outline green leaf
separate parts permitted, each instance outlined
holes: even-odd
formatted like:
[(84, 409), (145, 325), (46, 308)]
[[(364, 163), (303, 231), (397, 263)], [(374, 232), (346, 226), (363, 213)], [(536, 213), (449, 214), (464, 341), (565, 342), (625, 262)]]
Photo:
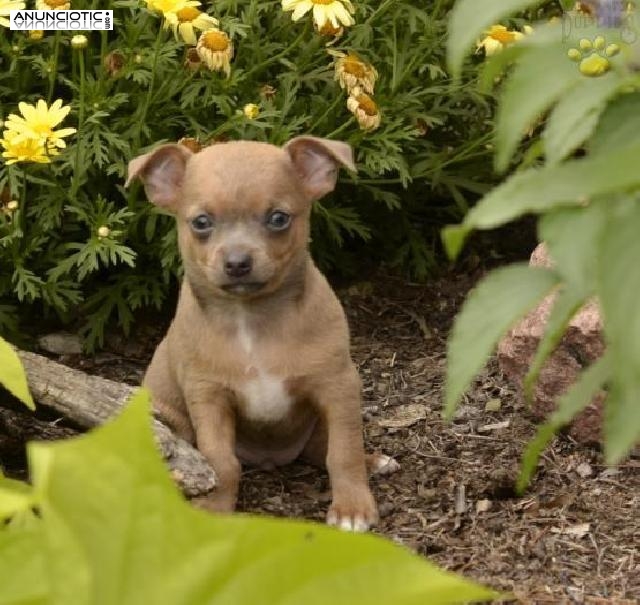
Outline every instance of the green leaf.
[(447, 255), (449, 259), (454, 260), (459, 254), (467, 237), (471, 230), (462, 225), (450, 225), (442, 229), (442, 240)]
[(31, 487), (21, 482), (6, 478), (0, 473), (0, 523), (7, 518), (17, 514), (30, 510), (34, 503)]
[(588, 405), (590, 404), (593, 398), (609, 379), (612, 370), (611, 365), (611, 357), (607, 354), (595, 362), (581, 374), (577, 382), (559, 399), (556, 410), (545, 424), (541, 426), (533, 440), (528, 444), (523, 457), (522, 466), (516, 487), (518, 492), (522, 493), (529, 483), (540, 454), (558, 431)]
[(622, 79), (616, 72), (611, 72), (604, 77), (598, 78), (582, 78), (578, 84), (569, 91), (564, 94), (550, 115), (543, 135), (547, 162), (551, 164), (555, 164), (561, 161), (583, 144), (593, 133), (598, 123), (599, 118), (609, 99), (616, 94), (621, 85)]
[(541, 217), (539, 221), (539, 240), (545, 242), (550, 256), (555, 263), (556, 270), (568, 284), (582, 292), (584, 297), (594, 292), (597, 275), (597, 266), (600, 241), (607, 223), (607, 215), (610, 210), (611, 199), (594, 201), (585, 207), (569, 208), (559, 208)]
[(448, 342), (445, 414), (451, 416), (459, 399), (467, 388), (476, 374), (480, 371), (500, 339), (510, 328), (558, 284), (558, 276), (552, 271), (521, 264), (516, 264), (493, 271), (470, 293), (455, 320), (452, 332)]
[[(30, 444), (28, 452), (40, 516), (28, 530), (36, 536), (30, 542), (26, 530), (14, 527), (11, 535), (0, 528), (0, 580), (16, 576), (22, 580), (4, 583), (0, 603), (45, 603), (49, 605), (131, 605), (143, 603), (182, 605), (249, 603), (276, 605), (323, 605), (328, 602), (337, 605), (413, 605), (469, 602), (499, 597), (494, 592), (442, 571), (409, 551), (373, 535), (352, 535), (315, 523), (235, 516), (215, 516), (196, 509), (185, 502), (170, 479), (153, 439), (148, 393), (140, 391), (117, 419), (88, 435), (54, 444)], [(28, 584), (21, 570), (26, 561), (32, 574)], [(22, 539), (20, 557), (16, 556), (16, 541)]]
[(519, 142), (527, 130), (533, 126), (535, 121), (558, 99), (584, 78), (574, 64), (566, 58), (566, 50), (560, 42), (545, 46), (531, 46), (521, 56), (505, 86), (498, 109), (496, 127), (496, 152), (495, 163), (497, 171), (503, 171), (507, 168)]
[(44, 568), (42, 535), (37, 526), (16, 528), (7, 527), (0, 529), (0, 576), (0, 605), (50, 605), (48, 579)]
[(640, 202), (634, 199), (620, 205), (611, 220), (604, 234), (599, 262), (599, 284), (598, 293), (602, 306), (607, 346), (611, 356), (613, 372), (611, 391), (607, 401), (605, 428), (605, 450), (607, 461), (613, 463), (620, 460), (640, 438), (640, 314), (638, 306), (640, 295)]
[(36, 408), (28, 388), (27, 379), (22, 365), (18, 356), (9, 343), (0, 336), (0, 383), (16, 397), (32, 410)]
[(526, 401), (530, 402), (533, 394), (533, 388), (546, 361), (560, 341), (570, 320), (585, 302), (584, 291), (571, 287), (567, 287), (558, 294), (547, 320), (543, 337), (540, 341), (534, 357), (523, 381), (523, 390)]
[[(578, 160), (569, 161), (560, 165), (546, 166), (540, 169), (529, 169), (516, 174), (494, 189), (469, 211), (455, 238), (465, 235), (474, 229), (489, 229), (497, 227), (528, 213), (542, 213), (557, 207), (582, 204), (591, 197), (614, 193), (640, 186), (640, 173), (637, 169), (637, 158), (640, 153), (640, 145), (636, 144), (626, 149)], [(457, 238), (455, 244), (461, 245)]]
[(447, 57), (449, 69), (454, 78), (459, 78), (465, 56), (475, 42), (487, 28), (509, 15), (533, 5), (541, 3), (530, 0), (458, 0), (451, 13), (449, 24), (449, 36), (447, 42)]
[(617, 152), (628, 147), (633, 146), (637, 139), (629, 133), (640, 132), (640, 93), (623, 94), (609, 104), (606, 110), (602, 115), (594, 136), (590, 143), (590, 152), (594, 155), (603, 155), (610, 152)]

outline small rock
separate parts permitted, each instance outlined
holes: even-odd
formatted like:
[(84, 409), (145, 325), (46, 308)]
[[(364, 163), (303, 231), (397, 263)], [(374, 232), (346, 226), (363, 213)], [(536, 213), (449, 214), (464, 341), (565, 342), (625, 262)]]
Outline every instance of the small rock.
[(487, 512), (491, 509), (493, 504), (491, 500), (485, 499), (476, 502), (476, 512), (479, 513), (483, 513)]
[(82, 341), (78, 335), (70, 333), (61, 332), (57, 333), (53, 333), (40, 337), (38, 341), (40, 348), (47, 352), (60, 355), (73, 355), (82, 353)]
[[(558, 397), (569, 389), (575, 382), (583, 369), (601, 356), (605, 347), (603, 335), (601, 314), (597, 302), (591, 300), (572, 318), (559, 345), (544, 365), (533, 393), (532, 411), (540, 420), (544, 419), (555, 410)], [(555, 294), (550, 294), (541, 303), (507, 334), (498, 347), (498, 360), (501, 371), (514, 383), (521, 396), (523, 378), (527, 373), (536, 350), (545, 331), (548, 317), (555, 301)], [(584, 411), (575, 418), (569, 429), (570, 435), (579, 442), (585, 444), (601, 442), (602, 406), (606, 394), (602, 392), (597, 394)], [(553, 267), (553, 263), (544, 244), (540, 244), (531, 255), (530, 266)]]
[(581, 463), (576, 469), (576, 471), (580, 477), (585, 478), (589, 477), (593, 474), (593, 470), (590, 464), (586, 463)]

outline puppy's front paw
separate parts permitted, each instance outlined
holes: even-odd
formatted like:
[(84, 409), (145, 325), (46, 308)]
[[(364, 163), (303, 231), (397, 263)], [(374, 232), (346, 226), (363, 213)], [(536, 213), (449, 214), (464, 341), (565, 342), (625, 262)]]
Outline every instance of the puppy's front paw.
[(232, 513), (235, 509), (235, 498), (224, 494), (219, 494), (214, 492), (214, 493), (207, 496), (199, 497), (191, 499), (191, 503), (196, 507), (209, 512), (220, 513)]
[(377, 522), (378, 518), (377, 508), (373, 496), (367, 487), (350, 490), (349, 493), (339, 494), (335, 494), (333, 501), (327, 515), (327, 524), (346, 531), (364, 532)]

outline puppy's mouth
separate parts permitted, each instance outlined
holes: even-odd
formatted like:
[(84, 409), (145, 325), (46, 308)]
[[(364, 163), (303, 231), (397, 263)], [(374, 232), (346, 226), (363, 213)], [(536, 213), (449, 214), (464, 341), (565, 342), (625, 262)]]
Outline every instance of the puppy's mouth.
[(266, 286), (266, 282), (261, 282), (256, 281), (252, 282), (231, 282), (220, 286), (225, 292), (236, 295), (246, 295), (258, 292)]

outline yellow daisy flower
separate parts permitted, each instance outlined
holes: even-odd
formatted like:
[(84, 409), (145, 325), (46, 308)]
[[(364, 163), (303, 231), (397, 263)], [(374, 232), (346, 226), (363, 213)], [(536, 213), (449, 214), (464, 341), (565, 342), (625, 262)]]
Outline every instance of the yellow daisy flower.
[(184, 8), (191, 7), (196, 7), (200, 6), (200, 2), (197, 0), (146, 0), (147, 9), (163, 13), (166, 17), (166, 13), (174, 13)]
[(18, 140), (18, 133), (6, 130), (1, 140), (0, 138), (0, 144), (4, 150), (1, 154), (7, 165), (20, 162), (50, 163), (50, 155), (56, 155), (56, 151), (52, 154), (48, 154), (43, 144), (33, 138), (29, 138)]
[(70, 10), (71, 6), (70, 0), (36, 0), (36, 10)]
[(196, 45), (197, 41), (195, 30), (204, 31), (218, 26), (218, 20), (202, 12), (193, 6), (186, 6), (175, 12), (168, 12), (164, 14), (165, 18), (164, 28), (171, 27), (177, 40), (179, 36), (189, 45)]
[(525, 34), (528, 35), (533, 33), (533, 28), (527, 25), (524, 26), (524, 34), (514, 30), (508, 30), (504, 25), (493, 25), (490, 29), (485, 32), (486, 37), (477, 43), (477, 51), (484, 50), (486, 56), (492, 56), (502, 51), (504, 47), (523, 38)]
[(336, 57), (335, 64), (335, 78), (343, 89), (350, 91), (356, 87), (360, 88), (369, 94), (373, 94), (375, 83), (378, 77), (378, 73), (372, 65), (364, 61), (356, 54), (351, 52), (347, 54), (336, 51), (330, 51), (331, 54)]
[(230, 62), (233, 56), (233, 45), (228, 35), (223, 31), (216, 29), (210, 29), (201, 34), (197, 43), (197, 51), (202, 61), (211, 71), (224, 71), (228, 78), (230, 72)]
[(347, 107), (355, 116), (362, 130), (369, 131), (375, 130), (380, 126), (381, 118), (378, 106), (371, 97), (356, 87), (350, 93), (347, 103)]
[(336, 27), (333, 26), (330, 21), (326, 21), (324, 25), (320, 28), (317, 27), (317, 24), (314, 24), (316, 31), (322, 36), (328, 37), (336, 39), (340, 38), (344, 33), (344, 29), (342, 26)]
[(28, 33), (28, 38), (33, 41), (37, 41), (41, 40), (44, 36), (44, 31), (42, 30), (30, 30)]
[(313, 18), (317, 29), (321, 30), (328, 21), (335, 28), (339, 28), (341, 24), (347, 27), (353, 25), (355, 21), (352, 16), (354, 12), (354, 8), (350, 0), (282, 0), (282, 9), (285, 11), (293, 11), (292, 20), (296, 22), (310, 11), (313, 11)]
[(30, 139), (34, 139), (40, 144), (46, 147), (49, 152), (56, 148), (64, 148), (66, 144), (63, 138), (76, 132), (76, 128), (53, 129), (69, 114), (70, 106), (62, 107), (62, 100), (58, 99), (49, 108), (44, 100), (40, 99), (35, 106), (22, 102), (18, 106), (22, 116), (10, 113), (5, 124), (5, 138), (8, 132), (15, 134), (14, 141), (17, 144)]
[(11, 10), (21, 10), (25, 9), (25, 2), (21, 0), (0, 0), (0, 25), (6, 28), (10, 28), (10, 23), (9, 18)]

